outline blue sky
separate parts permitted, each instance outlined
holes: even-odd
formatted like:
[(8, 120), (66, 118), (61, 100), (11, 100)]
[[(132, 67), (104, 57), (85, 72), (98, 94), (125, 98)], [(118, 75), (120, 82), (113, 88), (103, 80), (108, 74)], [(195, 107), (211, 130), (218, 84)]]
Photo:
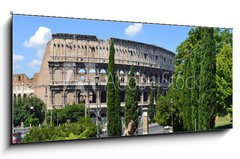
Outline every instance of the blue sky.
[(171, 51), (175, 52), (176, 48), (181, 42), (185, 40), (191, 27), (183, 26), (176, 26), (153, 24), (139, 24), (127, 22), (100, 21), (92, 20), (69, 19), (67, 18), (52, 18), (46, 17), (30, 16), (14, 15), (13, 18), (13, 73), (25, 73), (31, 78), (35, 72), (39, 72), (42, 58), (43, 54), (47, 41), (51, 39), (51, 34), (58, 33), (67, 33), (96, 35), (100, 39), (108, 39), (112, 37), (136, 41), (145, 43), (152, 44), (162, 47)]

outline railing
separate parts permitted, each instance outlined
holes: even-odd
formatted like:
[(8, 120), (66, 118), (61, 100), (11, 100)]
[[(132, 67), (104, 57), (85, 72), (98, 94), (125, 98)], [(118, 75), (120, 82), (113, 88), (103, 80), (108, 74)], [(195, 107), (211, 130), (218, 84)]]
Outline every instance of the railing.
[[(50, 62), (63, 62), (67, 61), (74, 62), (78, 62), (95, 63), (108, 63), (109, 60), (106, 58), (97, 58), (79, 57), (50, 57)], [(116, 64), (129, 65), (141, 66), (145, 67), (149, 67), (165, 69), (170, 69), (171, 71), (173, 70), (173, 66), (172, 65), (168, 65), (165, 63), (161, 64), (159, 63), (143, 62), (130, 60), (126, 60), (116, 59), (115, 62)]]
[[(86, 103), (86, 107), (89, 109), (102, 108), (107, 108), (107, 104), (105, 103), (98, 103), (100, 104), (94, 103), (88, 103), (87, 105)], [(144, 106), (148, 106), (149, 104), (150, 103), (146, 101), (142, 102), (139, 102), (138, 100), (138, 105), (139, 107)], [(53, 104), (53, 108), (59, 109), (64, 107), (66, 105), (62, 104)], [(125, 107), (125, 102), (121, 102), (121, 107)]]
[[(57, 86), (66, 85), (84, 86), (85, 85), (93, 85), (93, 86), (95, 85), (95, 81), (70, 81), (66, 82), (62, 81), (51, 81), (49, 85)], [(137, 86), (143, 87), (146, 86), (155, 86), (153, 87), (159, 86), (159, 83), (151, 82), (137, 82)], [(101, 81), (97, 84), (100, 85), (107, 85), (107, 81), (103, 82), (103, 80), (101, 83)], [(127, 86), (128, 82), (120, 82), (120, 85), (123, 86)], [(167, 84), (161, 83), (160, 85), (164, 87), (166, 87), (169, 85)]]

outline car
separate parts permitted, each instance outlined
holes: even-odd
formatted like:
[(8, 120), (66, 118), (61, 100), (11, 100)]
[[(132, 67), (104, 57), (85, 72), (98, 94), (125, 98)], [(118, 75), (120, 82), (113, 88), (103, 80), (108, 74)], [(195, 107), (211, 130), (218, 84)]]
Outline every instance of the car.
[(22, 139), (22, 136), (21, 132), (15, 132), (13, 133), (12, 134), (12, 143), (20, 143)]
[(173, 133), (173, 129), (172, 126), (164, 126), (164, 131), (169, 133)]
[(107, 128), (105, 126), (103, 129), (102, 127), (102, 132), (105, 133), (107, 132)]

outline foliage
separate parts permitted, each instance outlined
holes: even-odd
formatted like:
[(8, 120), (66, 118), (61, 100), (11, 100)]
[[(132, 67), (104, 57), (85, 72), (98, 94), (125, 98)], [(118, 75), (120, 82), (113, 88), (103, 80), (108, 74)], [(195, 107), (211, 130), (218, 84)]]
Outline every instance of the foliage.
[(31, 128), (29, 133), (23, 138), (23, 142), (39, 142), (50, 141), (63, 140), (82, 139), (86, 138), (95, 137), (96, 135), (96, 125), (91, 122), (90, 118), (80, 118), (78, 122), (74, 123), (65, 123), (58, 126), (52, 126), (48, 124), (43, 124), (42, 126), (38, 127), (33, 127)]
[[(201, 27), (197, 27), (190, 30), (187, 38), (177, 47), (177, 51), (175, 65), (175, 70), (173, 78), (173, 82), (166, 96), (158, 96), (157, 105), (157, 113), (154, 119), (161, 125), (170, 124), (170, 115), (171, 111), (169, 103), (170, 103), (172, 98), (179, 98), (176, 109), (174, 110), (174, 114), (179, 118), (178, 124), (174, 121), (174, 125), (183, 126), (184, 130), (192, 131), (195, 130), (208, 130), (214, 128), (215, 120), (216, 116), (223, 116), (232, 112), (232, 37), (232, 33), (227, 29), (217, 29)], [(172, 91), (174, 92), (174, 96), (171, 97)]]
[(35, 97), (15, 97), (13, 100), (13, 122), (14, 126), (20, 126), (21, 124), (21, 122), (23, 122), (25, 126), (30, 126), (30, 124), (34, 126), (38, 126), (38, 125), (43, 123), (45, 118), (45, 104), (39, 98)]
[(110, 51), (109, 55), (108, 72), (107, 92), (107, 124), (108, 136), (117, 136), (121, 135), (122, 130), (121, 129), (121, 120), (119, 107), (120, 107), (119, 89), (119, 85), (116, 79), (115, 74), (115, 62), (114, 58), (115, 54), (114, 44), (112, 40), (110, 42), (110, 47), (109, 51)]
[(138, 90), (136, 84), (136, 82), (134, 76), (134, 70), (133, 66), (131, 66), (129, 78), (128, 83), (126, 90), (125, 99), (125, 127), (127, 127), (129, 122), (132, 120), (134, 121), (134, 132), (137, 129), (138, 125)]
[(214, 128), (215, 117), (214, 115), (216, 108), (216, 63), (215, 44), (213, 34), (214, 31), (213, 28), (203, 28), (202, 31), (203, 41), (201, 46), (202, 48), (202, 57), (200, 75), (200, 91), (199, 102), (198, 121), (198, 129), (201, 130), (208, 130)]
[(149, 96), (150, 100), (148, 110), (148, 115), (150, 119), (150, 123), (152, 123), (154, 120), (155, 109), (154, 102), (153, 87), (153, 83), (150, 88), (150, 96), (149, 94), (150, 98)]
[(173, 126), (174, 130), (174, 131), (178, 131), (182, 130), (182, 122), (181, 113), (182, 97), (182, 93), (177, 89), (173, 87), (173, 85), (172, 84), (165, 96), (158, 90), (157, 107), (156, 115), (154, 118), (156, 122), (160, 125), (166, 126), (164, 125), (169, 125)]
[(77, 104), (73, 103), (75, 104), (67, 105), (61, 109), (57, 109), (49, 110), (48, 115), (48, 122), (51, 123), (51, 121), (54, 125), (58, 125), (60, 124), (68, 122), (66, 121), (72, 122), (76, 122), (80, 119), (79, 118), (84, 116), (85, 110), (85, 105), (83, 104)]
[(217, 115), (222, 116), (224, 116), (228, 114), (228, 113), (232, 114), (232, 49), (231, 45), (226, 44), (226, 45), (223, 46), (218, 55), (216, 59), (217, 72), (216, 73), (217, 95)]
[(122, 132), (122, 128), (121, 115), (121, 108), (120, 93), (120, 83), (119, 78), (116, 78), (116, 83), (115, 98), (115, 123), (116, 121), (114, 128), (115, 128), (114, 135), (115, 136), (121, 136)]

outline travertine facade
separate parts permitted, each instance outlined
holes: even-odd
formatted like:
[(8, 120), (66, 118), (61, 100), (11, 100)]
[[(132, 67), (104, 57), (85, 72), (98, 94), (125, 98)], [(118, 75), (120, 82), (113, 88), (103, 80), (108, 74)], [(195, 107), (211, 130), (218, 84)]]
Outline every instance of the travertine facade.
[[(102, 108), (102, 109), (106, 108), (106, 92), (107, 76), (106, 78), (109, 53), (109, 40), (99, 40), (96, 36), (69, 34), (53, 34), (52, 39), (47, 45), (38, 77), (34, 87), (34, 94), (42, 99), (47, 105), (48, 109), (56, 108), (60, 108), (68, 104), (84, 102), (89, 109)], [(110, 39), (114, 41), (115, 55), (115, 66), (117, 74), (120, 78), (122, 90), (121, 93), (121, 105), (124, 106), (124, 100), (125, 92), (124, 87), (126, 86), (131, 65), (134, 65), (135, 75), (139, 89), (139, 106), (148, 105), (148, 99), (149, 89), (152, 82), (155, 88), (160, 84), (164, 92), (163, 86), (167, 85), (174, 70), (173, 66), (174, 56), (175, 54), (167, 50), (157, 46), (132, 41), (113, 38)], [(96, 86), (96, 77), (99, 77), (99, 81)], [(156, 94), (156, 89), (153, 93)]]
[(15, 75), (14, 74), (12, 79), (13, 87), (12, 85), (13, 89), (13, 93), (12, 91), (14, 97), (18, 96), (20, 97), (24, 97), (33, 95), (34, 91), (34, 83), (36, 82), (37, 78), (37, 74), (34, 74), (34, 77), (32, 79), (28, 79), (30, 78), (26, 75), (24, 74), (16, 74)]

